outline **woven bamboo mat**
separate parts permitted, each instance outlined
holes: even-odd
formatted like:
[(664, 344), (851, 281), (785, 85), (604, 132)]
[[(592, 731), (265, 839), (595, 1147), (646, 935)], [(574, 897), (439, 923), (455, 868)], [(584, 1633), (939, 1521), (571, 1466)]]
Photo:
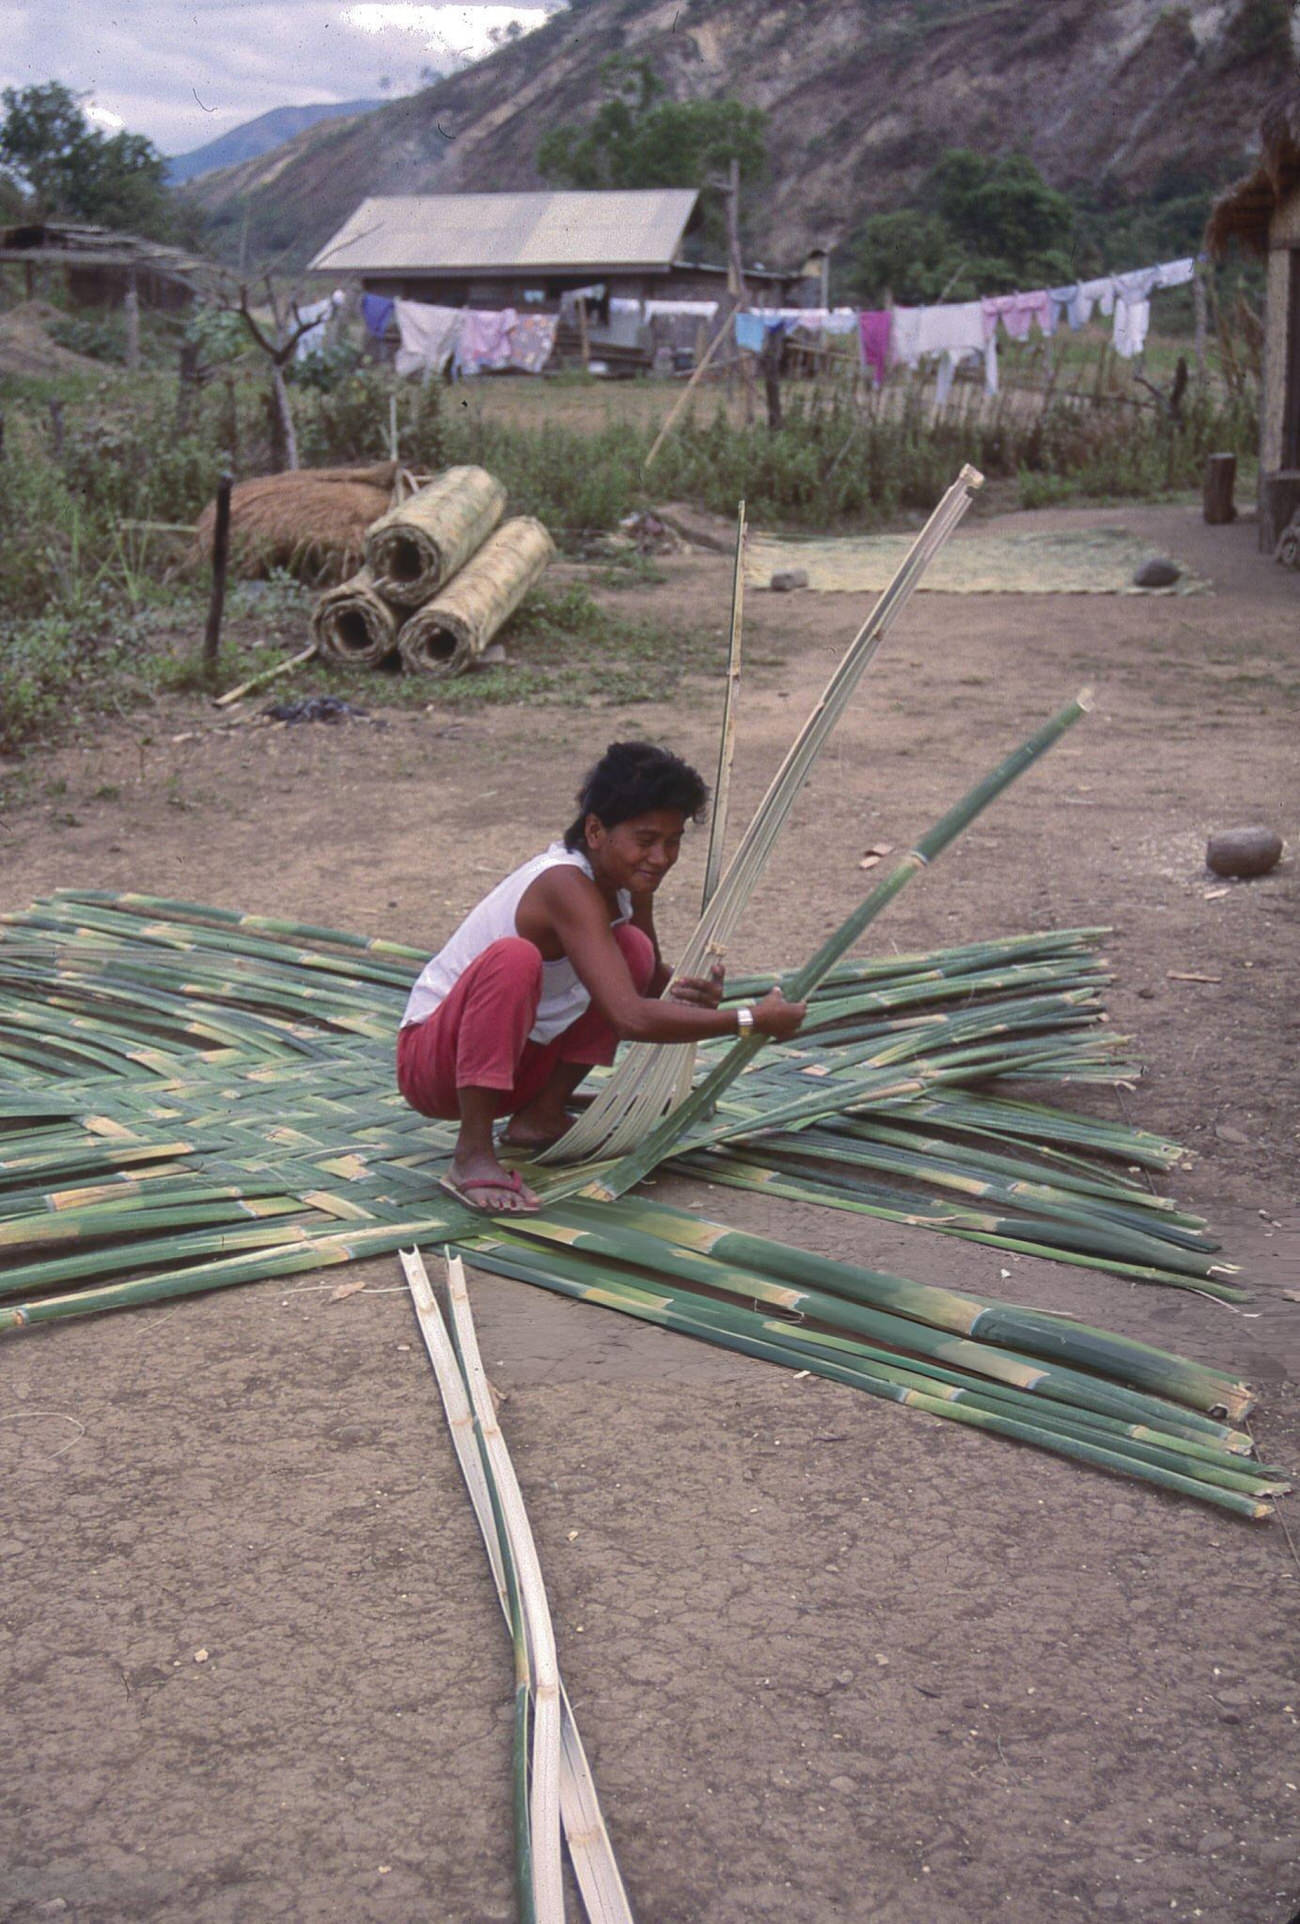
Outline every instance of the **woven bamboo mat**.
[[(957, 534), (929, 566), (918, 592), (958, 594), (1188, 594), (1206, 591), (1211, 584), (1183, 570), (1178, 582), (1167, 589), (1138, 589), (1133, 582), (1134, 571), (1154, 553), (1150, 545), (1126, 529), (1105, 528)], [(883, 592), (912, 544), (912, 536), (896, 535), (804, 539), (752, 533), (746, 545), (746, 580), (750, 586), (765, 587), (777, 570), (804, 569), (811, 589), (818, 592)]]

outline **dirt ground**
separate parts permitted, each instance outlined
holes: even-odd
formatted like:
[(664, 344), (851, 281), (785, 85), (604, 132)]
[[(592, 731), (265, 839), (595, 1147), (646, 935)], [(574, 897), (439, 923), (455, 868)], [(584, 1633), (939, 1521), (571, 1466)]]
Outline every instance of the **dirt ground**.
[[(562, 1660), (636, 1914), (646, 1924), (1051, 1924), (1076, 1919), (1287, 1924), (1300, 1904), (1300, 1565), (1284, 1520), (1256, 1525), (515, 1284), (473, 1277), (481, 1334), (547, 1571)], [(26, 1332), (0, 1354), (4, 1706), (2, 1917), (206, 1924), (473, 1924), (511, 1917), (510, 1652), (395, 1259), (365, 1264), (365, 1293), (330, 1304), (338, 1273)], [(734, 953), (737, 966), (798, 962), (855, 898), (868, 844), (905, 841), (1085, 682), (1098, 686), (1097, 710), (872, 931), (877, 944), (906, 948), (1051, 925), (1113, 924), (1113, 1018), (1151, 1067), (1124, 1110), (1196, 1152), (1172, 1187), (1211, 1218), (1255, 1291), (1245, 1311), (835, 1212), (674, 1183), (660, 1188), (726, 1219), (914, 1277), (1062, 1310), (1242, 1371), (1259, 1387), (1256, 1434), (1268, 1458), (1299, 1468), (1300, 1242), (1294, 1015), (1300, 582), (1258, 557), (1250, 525), (1208, 530), (1191, 508), (1037, 515), (1034, 526), (1123, 521), (1215, 583), (1215, 593), (1183, 598), (917, 597), (882, 653), (803, 798)], [(222, 730), (191, 700), (48, 755), (0, 834), (0, 907), (62, 885), (130, 888), (324, 921), (434, 947), (491, 881), (565, 823), (579, 772), (610, 739), (634, 730), (711, 766), (722, 684), (701, 676), (668, 705), (395, 712), (385, 725)], [(751, 808), (866, 605), (859, 597), (751, 594), (735, 809)], [(691, 553), (619, 605), (722, 629), (730, 583), (725, 557)], [(1293, 853), (1267, 880), (1216, 886), (1202, 865), (1208, 829), (1272, 821)], [(697, 845), (666, 889), (668, 945), (688, 927), (702, 856)]]

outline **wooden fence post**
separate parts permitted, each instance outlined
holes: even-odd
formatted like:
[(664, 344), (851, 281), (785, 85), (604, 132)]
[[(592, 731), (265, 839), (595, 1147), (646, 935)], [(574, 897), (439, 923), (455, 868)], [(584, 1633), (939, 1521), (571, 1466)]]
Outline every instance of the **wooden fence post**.
[(213, 543), (211, 594), (204, 641), (203, 665), (205, 678), (210, 685), (215, 685), (229, 550), (229, 541), (232, 476), (227, 469), (219, 476)]

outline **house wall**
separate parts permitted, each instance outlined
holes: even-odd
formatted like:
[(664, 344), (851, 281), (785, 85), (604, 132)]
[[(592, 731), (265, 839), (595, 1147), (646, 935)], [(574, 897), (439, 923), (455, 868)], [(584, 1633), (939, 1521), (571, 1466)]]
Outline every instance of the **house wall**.
[(1284, 460), (1284, 430), (1287, 419), (1288, 395), (1300, 381), (1300, 316), (1293, 312), (1294, 262), (1296, 250), (1300, 250), (1300, 186), (1276, 206), (1270, 222), (1265, 313), (1264, 386), (1262, 401), (1260, 464), (1263, 475), (1297, 463)]

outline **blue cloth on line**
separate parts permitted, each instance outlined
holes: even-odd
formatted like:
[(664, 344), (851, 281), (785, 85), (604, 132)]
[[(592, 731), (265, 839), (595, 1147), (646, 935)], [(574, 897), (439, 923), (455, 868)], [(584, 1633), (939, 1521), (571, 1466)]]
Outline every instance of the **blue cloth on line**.
[(368, 331), (376, 339), (383, 338), (394, 315), (394, 299), (365, 292), (362, 297), (361, 304), (363, 318)]
[(765, 341), (765, 330), (763, 320), (758, 314), (751, 311), (737, 311), (734, 320), (735, 337), (738, 348), (755, 353), (762, 353)]

